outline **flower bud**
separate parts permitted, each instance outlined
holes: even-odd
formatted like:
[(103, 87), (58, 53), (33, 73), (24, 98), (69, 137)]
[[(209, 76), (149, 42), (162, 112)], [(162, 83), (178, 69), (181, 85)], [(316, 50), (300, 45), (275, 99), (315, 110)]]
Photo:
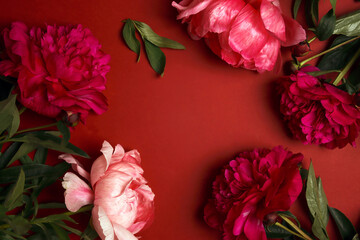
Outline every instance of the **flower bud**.
[(308, 54), (310, 50), (310, 47), (308, 43), (306, 42), (308, 41), (304, 41), (302, 42), (301, 42), (295, 46), (293, 47), (292, 51), (294, 56), (299, 57), (300, 57), (304, 56)]
[(276, 212), (272, 212), (274, 213), (271, 213), (265, 216), (264, 219), (264, 224), (270, 226), (268, 225), (272, 225), (277, 221), (278, 217), (277, 213)]
[(67, 125), (73, 127), (77, 125), (79, 120), (79, 115), (78, 113), (74, 113), (70, 111), (67, 111), (64, 117), (63, 116), (63, 120), (66, 124)]

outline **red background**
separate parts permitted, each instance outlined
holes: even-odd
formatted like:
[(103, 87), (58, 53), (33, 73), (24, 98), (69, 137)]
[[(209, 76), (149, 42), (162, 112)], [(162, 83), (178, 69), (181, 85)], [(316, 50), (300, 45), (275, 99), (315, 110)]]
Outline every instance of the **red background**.
[[(140, 234), (145, 240), (166, 239), (179, 240), (204, 239), (211, 240), (221, 239), (221, 235), (207, 226), (202, 219), (202, 208), (210, 195), (211, 183), (221, 167), (241, 151), (261, 147), (271, 148), (277, 145), (282, 145), (294, 152), (302, 152), (305, 157), (304, 164), (306, 168), (312, 158), (317, 175), (321, 176), (330, 206), (338, 208), (346, 214), (359, 230), (360, 226), (359, 148), (346, 147), (342, 149), (330, 150), (317, 146), (304, 145), (300, 142), (291, 138), (281, 120), (273, 88), (274, 82), (283, 73), (271, 73), (260, 74), (242, 69), (235, 69), (223, 62), (210, 51), (202, 41), (192, 41), (186, 33), (186, 26), (176, 20), (177, 11), (171, 7), (171, 0), (154, 0), (150, 1), (138, 0), (125, 1), (117, 0), (47, 0), (15, 1), (1, 0), (0, 28), (9, 26), (12, 21), (21, 20), (29, 26), (49, 24), (76, 24), (80, 23), (89, 28), (101, 43), (105, 52), (111, 55), (111, 70), (108, 75), (107, 89), (105, 93), (109, 102), (109, 110), (101, 116), (92, 115), (88, 119), (86, 125), (78, 125), (72, 135), (71, 142), (88, 152), (94, 160), (98, 156), (103, 140), (107, 140), (112, 144), (122, 144), (126, 150), (138, 149), (141, 154), (145, 176), (156, 195), (156, 216), (152, 226)], [(185, 51), (165, 49), (167, 64), (163, 78), (158, 77), (150, 67), (143, 51), (140, 62), (136, 65), (136, 56), (125, 45), (120, 36), (122, 25), (121, 19), (130, 18), (148, 23), (159, 34), (180, 42), (187, 47)], [(337, 7), (338, 16), (360, 8), (360, 3), (356, 3), (352, 0), (340, 0)], [(46, 200), (59, 201), (64, 193), (59, 183), (56, 187), (48, 188), (42, 197)], [(27, 121), (26, 125), (36, 126), (49, 120), (27, 111), (23, 119)], [(307, 210), (299, 200), (292, 209), (303, 221), (306, 217)], [(283, 12), (290, 15), (292, 1), (281, 0)], [(329, 1), (320, 1), (322, 16), (330, 7)], [(283, 50), (284, 61), (289, 60), (289, 50)], [(300, 21), (304, 24), (302, 7), (299, 14)], [(85, 164), (89, 168), (93, 160), (85, 160)], [(317, 45), (313, 50), (320, 50), (325, 45)], [(50, 161), (57, 161), (54, 153)], [(330, 231), (333, 239), (338, 238)]]

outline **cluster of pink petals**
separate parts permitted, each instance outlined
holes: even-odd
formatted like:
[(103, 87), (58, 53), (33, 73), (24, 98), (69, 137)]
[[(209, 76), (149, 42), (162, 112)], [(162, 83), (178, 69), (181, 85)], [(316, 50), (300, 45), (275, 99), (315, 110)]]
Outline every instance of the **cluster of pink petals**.
[(48, 25), (45, 31), (38, 27), (33, 27), (29, 30), (27, 26), (20, 22), (13, 22), (10, 29), (6, 29), (2, 32), (5, 50), (1, 57), (0, 68), (0, 74), (14, 77), (18, 79), (18, 89), (19, 95), (18, 100), (26, 107), (40, 114), (51, 117), (58, 117), (64, 111), (80, 115), (80, 119), (84, 121), (90, 111), (100, 114), (104, 113), (107, 109), (107, 102), (105, 96), (101, 93), (105, 88), (106, 79), (105, 76), (110, 69), (109, 64), (110, 56), (101, 52), (101, 46), (98, 41), (87, 28), (83, 28), (81, 25), (53, 26)]
[(269, 71), (273, 69), (277, 61), (280, 62), (280, 46), (286, 47), (294, 45), (306, 39), (306, 33), (299, 23), (287, 16), (282, 14), (280, 6), (279, 0), (184, 0), (179, 3), (173, 2), (171, 3), (179, 12), (178, 19), (188, 23), (188, 32), (193, 39), (205, 38), (207, 44), (212, 50), (216, 54), (229, 64), (235, 67), (242, 67), (260, 72)]
[(338, 147), (341, 148), (350, 143), (355, 147), (355, 140), (359, 134), (360, 128), (360, 109), (354, 103), (354, 97), (336, 87), (306, 73), (310, 71), (318, 71), (318, 69), (313, 67), (306, 67), (295, 73), (282, 79), (279, 84), (279, 91), (281, 95), (280, 109), (294, 137), (300, 140), (305, 144), (319, 144), (331, 149)]
[(303, 154), (294, 154), (278, 146), (271, 150), (267, 149), (257, 149), (247, 152), (242, 152), (236, 159), (229, 162), (223, 169), (221, 174), (217, 176), (213, 184), (213, 191), (212, 196), (205, 208), (204, 213), (204, 218), (208, 225), (223, 232), (223, 240), (238, 240), (242, 239), (257, 240), (267, 240), (263, 222), (267, 215), (277, 211), (287, 211), (295, 200), (296, 200), (302, 189), (302, 182), (299, 170), (299, 165), (303, 159)]
[(116, 145), (115, 150), (108, 142), (104, 141), (101, 151), (103, 155), (96, 159), (92, 166), (90, 174), (86, 172), (80, 163), (69, 154), (64, 154), (59, 157), (71, 164), (74, 170), (90, 183), (91, 187), (74, 173), (69, 172), (65, 174), (62, 185), (66, 189), (65, 194), (65, 204), (69, 210), (75, 212), (83, 206), (90, 204), (95, 204), (92, 213), (92, 224), (102, 240), (138, 240), (134, 235), (146, 226), (152, 222), (154, 211), (154, 194), (142, 175), (143, 171), (140, 165), (140, 156), (136, 149), (125, 153), (123, 148), (119, 145)]

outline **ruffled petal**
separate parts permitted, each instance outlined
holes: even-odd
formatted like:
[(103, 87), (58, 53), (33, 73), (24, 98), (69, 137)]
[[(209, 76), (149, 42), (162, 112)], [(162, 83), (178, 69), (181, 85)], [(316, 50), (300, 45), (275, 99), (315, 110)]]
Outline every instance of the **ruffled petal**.
[(176, 19), (180, 19), (187, 18), (192, 15), (196, 14), (205, 9), (213, 0), (184, 0), (179, 3), (177, 3), (174, 1), (172, 2), (172, 6), (176, 8), (179, 12), (179, 14)]
[(93, 225), (96, 231), (99, 235), (102, 240), (115, 240), (115, 236), (114, 229), (112, 224), (102, 207), (100, 206), (95, 205), (95, 206), (92, 211), (92, 215)]
[(118, 240), (138, 240), (132, 233), (125, 228), (120, 225), (116, 224), (113, 225), (115, 234)]
[(94, 195), (92, 190), (87, 183), (86, 183), (82, 180), (76, 175), (73, 173), (69, 172), (64, 175), (64, 176), (62, 184), (63, 188), (66, 189), (65, 194), (64, 192), (65, 198), (65, 202), (66, 206), (69, 211), (75, 212), (81, 208), (83, 206), (93, 203), (94, 199)]
[(283, 15), (283, 18), (285, 23), (286, 37), (286, 41), (284, 42), (282, 42), (282, 46), (286, 47), (295, 45), (305, 40), (306, 38), (306, 33), (302, 26), (295, 20), (285, 15)]
[(264, 0), (266, 1), (262, 1), (260, 8), (260, 14), (266, 29), (273, 33), (278, 39), (285, 42), (286, 41), (285, 26), (284, 20), (281, 13), (280, 8), (276, 6), (272, 3), (272, 2)]
[(84, 169), (82, 164), (76, 159), (71, 155), (69, 154), (62, 154), (57, 158), (65, 160), (67, 163), (71, 164), (73, 170), (80, 174), (83, 177), (89, 181), (90, 181), (90, 174)]

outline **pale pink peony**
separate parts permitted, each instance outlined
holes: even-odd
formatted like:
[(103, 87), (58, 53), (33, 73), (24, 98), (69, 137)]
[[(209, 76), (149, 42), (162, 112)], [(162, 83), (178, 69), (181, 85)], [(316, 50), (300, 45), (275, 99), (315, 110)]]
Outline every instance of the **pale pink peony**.
[(360, 128), (360, 109), (355, 104), (355, 97), (320, 79), (305, 73), (311, 71), (318, 71), (318, 69), (313, 67), (306, 67), (287, 77), (282, 78), (279, 84), (279, 92), (281, 95), (280, 109), (288, 126), (295, 138), (299, 139), (305, 144), (319, 144), (331, 149), (338, 147), (341, 148), (349, 144), (355, 146), (355, 140), (359, 134)]
[(184, 0), (179, 3), (172, 2), (172, 6), (178, 9), (179, 14), (177, 18), (188, 23), (188, 31), (191, 37), (196, 40), (201, 38), (205, 38), (206, 43), (212, 50), (216, 54), (229, 64), (235, 67), (242, 67), (260, 72), (269, 71), (273, 69), (277, 61), (281, 59), (280, 52), (280, 46), (286, 47), (294, 45), (306, 39), (306, 33), (299, 23), (281, 13), (279, 0)]
[(138, 239), (134, 235), (146, 226), (152, 222), (154, 210), (154, 195), (143, 176), (143, 170), (140, 165), (140, 156), (136, 149), (125, 153), (123, 148), (116, 144), (115, 151), (108, 142), (104, 141), (101, 151), (103, 155), (96, 159), (92, 166), (90, 174), (84, 170), (80, 163), (69, 154), (64, 154), (59, 157), (72, 165), (73, 169), (77, 172), (91, 184), (91, 187), (76, 175), (70, 172), (66, 173), (62, 184), (65, 189), (65, 204), (69, 210), (75, 212), (83, 206), (89, 204), (95, 204), (92, 213), (92, 220), (95, 229), (103, 240), (134, 240)]
[(221, 174), (217, 176), (213, 184), (213, 188), (212, 197), (209, 201), (204, 210), (204, 218), (208, 225), (223, 232), (223, 240), (238, 240), (242, 239), (257, 240), (267, 240), (263, 223), (269, 215), (277, 211), (287, 211), (295, 200), (296, 200), (302, 189), (302, 182), (299, 169), (299, 165), (303, 158), (303, 154), (295, 154), (286, 150), (280, 146), (272, 149), (257, 149), (247, 152), (242, 152), (235, 160), (231, 160), (223, 169)]
[(25, 24), (18, 22), (14, 22), (9, 29), (4, 29), (2, 33), (3, 37), (5, 50), (0, 63), (0, 74), (14, 77), (18, 79), (18, 87), (16, 90), (19, 94), (18, 100), (26, 107), (40, 114), (51, 117), (59, 117), (64, 111), (80, 115), (80, 119), (84, 121), (90, 111), (100, 114), (104, 113), (107, 108), (107, 102), (105, 96), (101, 93), (105, 88), (106, 79), (105, 76), (110, 69), (109, 64), (110, 56), (101, 52), (101, 46), (98, 41), (87, 28), (83, 28), (81, 25), (53, 26), (48, 25), (45, 31), (38, 27), (34, 27), (29, 30)]

